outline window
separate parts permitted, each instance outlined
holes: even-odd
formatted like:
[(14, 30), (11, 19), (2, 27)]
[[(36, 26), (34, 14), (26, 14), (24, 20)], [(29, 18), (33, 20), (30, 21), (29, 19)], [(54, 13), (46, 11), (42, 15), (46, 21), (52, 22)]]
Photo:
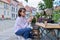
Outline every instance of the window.
[(15, 8), (13, 8), (14, 13), (15, 12)]
[(16, 7), (16, 11), (17, 13), (17, 9)]
[(7, 15), (9, 15), (9, 11), (8, 10)]
[(18, 15), (16, 13), (16, 19)]
[(8, 6), (5, 2), (4, 7), (6, 10), (8, 7)]
[(11, 7), (11, 11), (13, 11), (13, 7)]
[(15, 12), (15, 8), (13, 6), (11, 10), (11, 11)]
[(15, 16), (15, 14), (12, 14), (12, 18), (16, 17)]
[(15, 12), (18, 12), (18, 8), (17, 6)]
[(4, 11), (4, 15), (6, 15), (6, 11)]

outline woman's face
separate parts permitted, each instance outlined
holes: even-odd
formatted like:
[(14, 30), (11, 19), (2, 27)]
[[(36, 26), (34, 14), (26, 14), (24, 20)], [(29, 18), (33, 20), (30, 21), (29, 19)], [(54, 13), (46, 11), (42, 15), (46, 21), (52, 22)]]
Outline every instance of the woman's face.
[(20, 12), (21, 16), (25, 17), (26, 13), (25, 10), (22, 10), (21, 14)]

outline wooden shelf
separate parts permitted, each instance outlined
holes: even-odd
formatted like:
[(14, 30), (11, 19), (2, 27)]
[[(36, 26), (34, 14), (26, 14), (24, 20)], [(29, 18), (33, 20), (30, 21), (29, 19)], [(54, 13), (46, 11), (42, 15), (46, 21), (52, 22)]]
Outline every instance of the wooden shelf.
[(47, 24), (43, 23), (36, 22), (36, 25), (40, 27), (47, 28), (52, 28), (57, 29), (55, 28), (60, 28), (60, 25), (58, 24), (57, 24), (45, 23)]

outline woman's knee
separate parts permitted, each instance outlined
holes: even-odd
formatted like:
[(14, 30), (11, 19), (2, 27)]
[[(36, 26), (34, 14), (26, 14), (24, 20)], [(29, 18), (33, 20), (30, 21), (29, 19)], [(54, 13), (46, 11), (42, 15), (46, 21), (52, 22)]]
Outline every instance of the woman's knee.
[(16, 32), (14, 33), (17, 35), (22, 35), (24, 32), (23, 28), (21, 31), (21, 29)]
[(30, 28), (25, 29), (28, 31), (29, 31), (33, 30)]

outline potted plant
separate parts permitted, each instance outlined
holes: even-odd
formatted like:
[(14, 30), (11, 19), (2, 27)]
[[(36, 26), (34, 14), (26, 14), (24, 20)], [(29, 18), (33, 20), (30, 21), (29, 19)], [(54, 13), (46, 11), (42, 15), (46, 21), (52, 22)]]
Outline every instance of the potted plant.
[(48, 16), (51, 17), (51, 16), (53, 12), (53, 1), (55, 0), (43, 0), (45, 4), (46, 8), (45, 11)]
[(36, 20), (35, 16), (32, 20), (31, 25), (34, 26), (35, 26)]
[(32, 26), (34, 26), (38, 19), (41, 15), (37, 12), (33, 19), (32, 18), (32, 23), (31, 21)]

